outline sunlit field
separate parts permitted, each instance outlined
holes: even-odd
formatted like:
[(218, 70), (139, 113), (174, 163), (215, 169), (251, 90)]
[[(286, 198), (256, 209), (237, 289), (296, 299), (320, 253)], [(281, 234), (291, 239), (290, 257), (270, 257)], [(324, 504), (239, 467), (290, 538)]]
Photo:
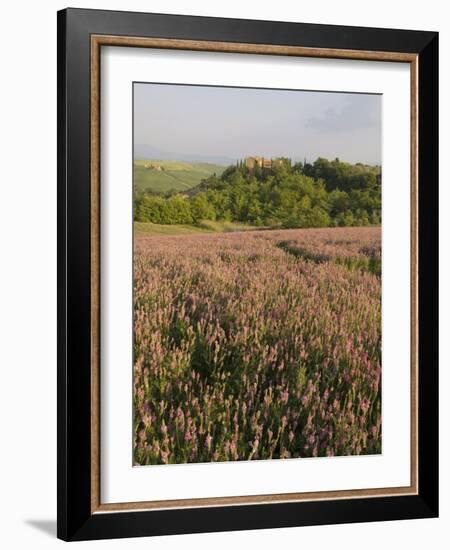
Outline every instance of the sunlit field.
[(376, 227), (278, 230), (172, 235), (136, 233), (134, 265), (134, 465), (377, 454), (381, 452), (381, 229)]

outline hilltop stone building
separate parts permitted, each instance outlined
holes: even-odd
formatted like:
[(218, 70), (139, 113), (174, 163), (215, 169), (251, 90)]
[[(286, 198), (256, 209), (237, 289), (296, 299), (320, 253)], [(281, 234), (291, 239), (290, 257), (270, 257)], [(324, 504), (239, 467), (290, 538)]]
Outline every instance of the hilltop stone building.
[(263, 157), (256, 156), (252, 157), (247, 157), (243, 160), (245, 165), (251, 172), (258, 166), (263, 169), (269, 170), (276, 166), (280, 166), (283, 162), (282, 159), (271, 159)]

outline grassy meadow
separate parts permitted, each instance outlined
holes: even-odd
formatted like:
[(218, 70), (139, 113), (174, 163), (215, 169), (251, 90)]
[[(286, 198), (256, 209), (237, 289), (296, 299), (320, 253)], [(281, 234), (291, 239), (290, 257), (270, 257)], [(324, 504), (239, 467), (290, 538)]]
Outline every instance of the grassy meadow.
[(136, 190), (142, 192), (164, 193), (168, 191), (173, 191), (184, 192), (196, 186), (204, 179), (215, 174), (220, 176), (225, 167), (220, 165), (205, 163), (190, 163), (178, 161), (134, 160), (134, 183)]
[(177, 235), (203, 233), (224, 233), (240, 231), (247, 231), (255, 229), (255, 228), (247, 224), (235, 222), (223, 221), (215, 221), (205, 220), (195, 225), (191, 224), (179, 224), (169, 225), (140, 222), (134, 222), (134, 228), (135, 234), (154, 235)]
[(381, 229), (377, 227), (350, 227), (241, 231), (252, 227), (224, 222), (209, 222), (205, 225), (169, 226), (137, 223), (135, 227), (134, 284), (134, 465), (376, 454), (381, 452)]

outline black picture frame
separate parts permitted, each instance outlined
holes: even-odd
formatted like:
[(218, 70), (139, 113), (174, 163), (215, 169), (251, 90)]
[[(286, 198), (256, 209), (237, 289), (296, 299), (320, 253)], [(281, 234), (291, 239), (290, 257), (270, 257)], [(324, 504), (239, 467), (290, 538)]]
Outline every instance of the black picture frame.
[[(438, 33), (430, 32), (185, 16), (78, 9), (68, 9), (58, 12), (58, 358), (58, 537), (64, 540), (80, 540), (267, 528), (437, 517), (438, 513)], [(418, 333), (419, 337), (418, 358), (418, 494), (401, 496), (207, 507), (95, 513), (91, 513), (91, 343), (90, 320), (91, 311), (90, 188), (90, 86), (91, 38), (94, 34), (304, 47), (410, 53), (418, 55)]]

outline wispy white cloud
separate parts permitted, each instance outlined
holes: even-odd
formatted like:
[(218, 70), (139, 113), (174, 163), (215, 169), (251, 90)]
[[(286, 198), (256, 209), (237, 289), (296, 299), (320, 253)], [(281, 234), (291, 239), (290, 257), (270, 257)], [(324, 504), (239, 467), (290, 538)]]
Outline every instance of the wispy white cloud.
[(347, 132), (355, 130), (372, 128), (379, 129), (381, 120), (380, 103), (380, 96), (369, 96), (372, 101), (363, 96), (354, 94), (352, 98), (347, 100), (346, 104), (339, 110), (334, 107), (328, 107), (321, 116), (313, 116), (308, 118), (305, 123), (305, 127), (317, 130), (331, 132)]

